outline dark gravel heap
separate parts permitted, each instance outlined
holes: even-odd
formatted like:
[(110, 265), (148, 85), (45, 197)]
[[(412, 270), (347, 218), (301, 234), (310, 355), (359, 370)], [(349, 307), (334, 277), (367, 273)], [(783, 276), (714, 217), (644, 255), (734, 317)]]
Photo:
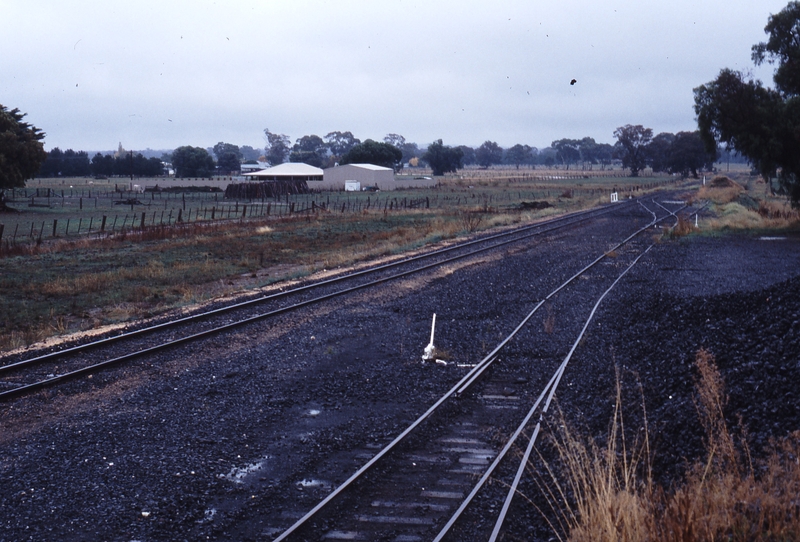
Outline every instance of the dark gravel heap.
[[(422, 348), (428, 341), (431, 312), (438, 312), (437, 342), (453, 359), (475, 361), (475, 348), (491, 348), (539, 299), (588, 259), (608, 249), (608, 239), (620, 239), (619, 222), (612, 220), (586, 231), (567, 232), (530, 250), (455, 266), (430, 278), (409, 278), (402, 284), (366, 292), (336, 302), (103, 373), (0, 408), (0, 540), (271, 540), (254, 519), (264, 509), (276, 515), (316, 504), (320, 494), (297, 484), (309, 472), (326, 474), (326, 483), (338, 484), (360, 464), (348, 451), (387, 443), (461, 375), (452, 365), (444, 369), (419, 363)], [(754, 237), (686, 238), (657, 245), (603, 304), (556, 397), (570, 420), (601, 440), (609, 424), (616, 366), (620, 367), (635, 421), (641, 382), (656, 448), (655, 467), (659, 480), (669, 482), (702, 452), (702, 435), (693, 402), (693, 361), (700, 347), (715, 355), (731, 398), (726, 412), (734, 427), (740, 413), (756, 454), (768, 441), (798, 428), (798, 403), (794, 383), (800, 375), (798, 344), (800, 325), (800, 240), (764, 241)], [(536, 513), (522, 508), (509, 536), (525, 540)], [(575, 339), (555, 333), (536, 355), (556, 356), (557, 346)], [(650, 219), (646, 212), (631, 211), (640, 224)]]
[[(796, 384), (800, 379), (800, 242), (795, 235), (775, 242), (752, 236), (727, 236), (719, 238), (689, 238), (659, 246), (640, 267), (634, 269), (620, 290), (602, 306), (585, 345), (557, 395), (567, 423), (587, 441), (605, 444), (613, 414), (617, 373), (622, 383), (624, 414), (630, 446), (644, 425), (643, 402), (652, 445), (651, 462), (655, 481), (666, 488), (682, 479), (690, 465), (705, 458), (704, 433), (695, 403), (696, 355), (701, 348), (712, 354), (723, 379), (728, 400), (725, 418), (735, 438), (744, 438), (754, 460), (765, 457), (771, 450), (770, 442), (800, 429), (800, 403)], [(523, 504), (509, 523), (510, 540), (549, 540), (553, 531), (533, 521), (539, 514)], [(539, 490), (531, 483), (524, 483), (520, 491), (536, 496)], [(538, 499), (544, 509), (548, 504)]]

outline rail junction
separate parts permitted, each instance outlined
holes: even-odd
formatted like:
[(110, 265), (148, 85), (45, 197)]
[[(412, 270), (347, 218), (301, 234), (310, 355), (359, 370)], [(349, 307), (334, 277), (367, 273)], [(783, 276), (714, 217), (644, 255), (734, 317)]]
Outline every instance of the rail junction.
[[(255, 350), (265, 359), (299, 360), (278, 365), (264, 364), (265, 373), (241, 375), (227, 362), (227, 373), (199, 387), (198, 405), (226, 393), (240, 393), (254, 405), (261, 401), (270, 429), (246, 428), (243, 420), (234, 421), (237, 430), (257, 434), (262, 448), (205, 469), (216, 487), (232, 487), (234, 497), (219, 491), (204, 499), (184, 536), (229, 539), (286, 540), (497, 540), (501, 533), (541, 424), (573, 357), (578, 357), (604, 298), (625, 285), (626, 273), (646, 257), (659, 236), (682, 215), (699, 211), (664, 198), (630, 201), (472, 241), (372, 268), (184, 317), (26, 359), (0, 360), (0, 408), (24, 401), (48, 401), (50, 397), (85, 393), (84, 387), (108, 386), (138, 378), (133, 374), (172, 364), (192, 373), (208, 356), (224, 358), (225, 343)], [(322, 346), (328, 324), (342, 308), (355, 315), (367, 303), (388, 307), (392, 321), (414, 320), (413, 328), (365, 332), (366, 323), (353, 324), (350, 334), (337, 328)], [(291, 389), (257, 399), (249, 389), (253, 380), (279, 380), (317, 370), (321, 376), (309, 398), (293, 401)], [(371, 419), (381, 400), (380, 392), (353, 397), (354, 390), (381, 377), (383, 387), (402, 388), (404, 371), (420, 375), (397, 403)], [(443, 339), (442, 364), (420, 362), (430, 316), (436, 310), (449, 319), (436, 334)], [(405, 368), (392, 375), (374, 367), (361, 374), (376, 353), (389, 351)], [(427, 305), (417, 297), (413, 308), (395, 306), (396, 296), (431, 291)], [(372, 430), (360, 435), (358, 429), (338, 432), (360, 418)], [(298, 330), (310, 322), (323, 332), (314, 335)], [(561, 244), (557, 259), (549, 260), (549, 245)], [(214, 448), (218, 438), (198, 439), (203, 448)], [(237, 388), (221, 385), (224, 380), (243, 380)], [(293, 329), (270, 336), (272, 326)], [(482, 291), (481, 296), (468, 295), (471, 288)], [(300, 416), (290, 423), (280, 416)], [(241, 501), (244, 494), (253, 494), (250, 502)], [(338, 371), (351, 382), (339, 382)], [(577, 237), (581, 246), (568, 249)], [(301, 453), (284, 455), (307, 445)]]

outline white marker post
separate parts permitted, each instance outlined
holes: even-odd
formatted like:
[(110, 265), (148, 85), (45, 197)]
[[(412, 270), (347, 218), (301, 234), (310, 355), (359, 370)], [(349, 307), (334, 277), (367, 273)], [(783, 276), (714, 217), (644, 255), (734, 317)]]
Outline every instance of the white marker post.
[(433, 359), (434, 352), (435, 348), (433, 343), (434, 339), (435, 325), (436, 318), (436, 314), (434, 312), (433, 316), (431, 332), (430, 340), (429, 344), (425, 348), (422, 357), (423, 362)]

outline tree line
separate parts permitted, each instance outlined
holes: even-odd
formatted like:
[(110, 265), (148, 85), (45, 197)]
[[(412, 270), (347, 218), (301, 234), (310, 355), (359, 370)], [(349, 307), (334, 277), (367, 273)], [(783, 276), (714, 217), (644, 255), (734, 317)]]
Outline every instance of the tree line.
[[(538, 166), (591, 169), (598, 165), (603, 170), (619, 159), (634, 177), (646, 166), (657, 172), (679, 173), (685, 177), (703, 168), (710, 168), (716, 156), (705, 152), (699, 132), (663, 133), (653, 137), (651, 129), (629, 125), (618, 129), (614, 133), (618, 140), (616, 145), (597, 143), (591, 136), (580, 139), (560, 139), (552, 142), (551, 146), (541, 150), (522, 143), (503, 150), (498, 143), (488, 140), (476, 148), (464, 145), (449, 147), (438, 140), (421, 150), (416, 143), (408, 143), (400, 134), (389, 134), (380, 142), (369, 139), (362, 142), (350, 132), (331, 132), (323, 138), (315, 135), (302, 136), (291, 148), (286, 143), (288, 136), (282, 135), (276, 138), (269, 130), (264, 130), (268, 143), (261, 158), (275, 165), (286, 162), (301, 162), (318, 167), (331, 167), (337, 164), (368, 163), (401, 170), (404, 164), (430, 166), (436, 176), (475, 165), (485, 168), (501, 164), (534, 168)], [(172, 165), (177, 177), (209, 177), (213, 175), (238, 175), (245, 160), (243, 149), (234, 144), (220, 142), (210, 149), (183, 145), (160, 159), (121, 149), (114, 155), (97, 153), (91, 160), (86, 152), (55, 148), (48, 153), (38, 173), (39, 177), (119, 176), (152, 177), (165, 175), (165, 164)]]
[(146, 158), (140, 153), (135, 154), (131, 152), (118, 155), (105, 155), (98, 153), (90, 160), (87, 152), (69, 149), (62, 151), (57, 147), (49, 151), (38, 172), (37, 177), (73, 177), (94, 176), (98, 177), (125, 176), (147, 177), (160, 176), (164, 174), (164, 166), (161, 160), (157, 158)]

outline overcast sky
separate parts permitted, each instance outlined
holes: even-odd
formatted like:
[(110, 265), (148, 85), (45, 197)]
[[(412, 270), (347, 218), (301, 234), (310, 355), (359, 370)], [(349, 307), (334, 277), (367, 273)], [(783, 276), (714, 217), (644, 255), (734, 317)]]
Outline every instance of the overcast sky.
[(542, 148), (557, 139), (590, 137), (612, 144), (615, 127), (639, 123), (660, 133), (695, 129), (692, 89), (715, 78), (723, 67), (749, 71), (771, 85), (772, 67), (754, 68), (750, 58), (751, 45), (767, 40), (763, 30), (769, 15), (786, 7), (787, 0), (449, 0), (252, 0), (220, 1), (188, 0), (82, 1), (0, 0), (0, 104), (28, 113), (27, 120), (46, 132), (45, 149), (106, 150), (122, 145), (133, 150), (174, 148), (183, 145), (209, 147), (220, 141), (263, 148), (265, 129), (289, 135), (293, 142), (300, 136), (350, 130), (361, 140), (397, 133), (422, 146), (441, 137), (445, 144), (477, 146), (489, 139), (506, 148), (520, 142)]

